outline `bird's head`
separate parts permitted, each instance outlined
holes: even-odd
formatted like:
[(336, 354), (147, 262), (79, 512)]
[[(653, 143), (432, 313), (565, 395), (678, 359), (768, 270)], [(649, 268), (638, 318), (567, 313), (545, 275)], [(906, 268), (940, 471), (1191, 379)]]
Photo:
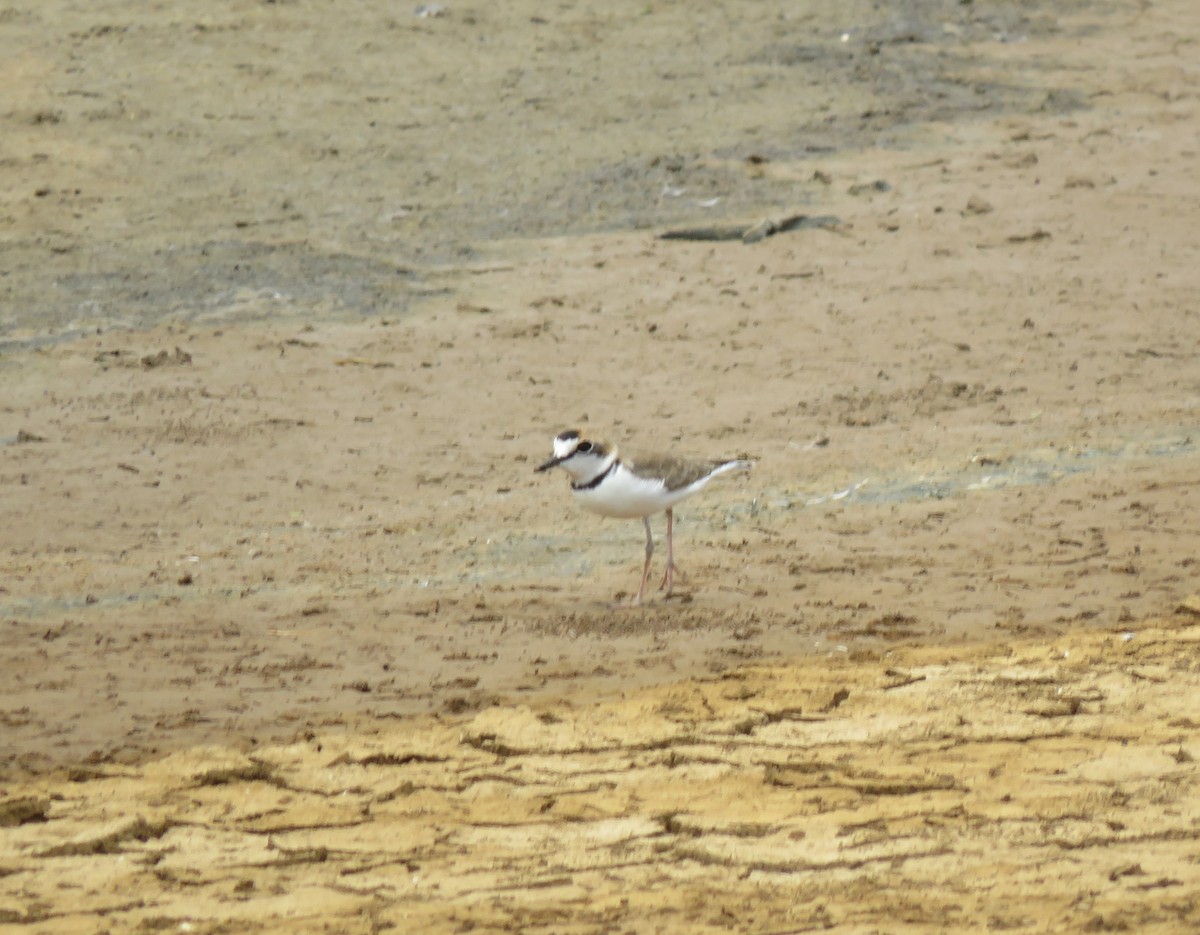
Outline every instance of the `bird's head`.
[(536, 472), (543, 472), (555, 467), (561, 467), (572, 475), (573, 479), (578, 482), (594, 477), (616, 457), (616, 448), (601, 441), (586, 438), (577, 430), (568, 430), (557, 435), (553, 442), (553, 456), (536, 468)]

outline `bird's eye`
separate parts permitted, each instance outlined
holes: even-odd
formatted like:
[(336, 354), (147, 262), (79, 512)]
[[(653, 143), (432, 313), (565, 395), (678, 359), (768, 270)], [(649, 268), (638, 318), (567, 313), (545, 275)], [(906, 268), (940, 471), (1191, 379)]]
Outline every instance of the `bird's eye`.
[(581, 453), (587, 453), (592, 451), (594, 445), (589, 441), (583, 441), (576, 447), (576, 452)]

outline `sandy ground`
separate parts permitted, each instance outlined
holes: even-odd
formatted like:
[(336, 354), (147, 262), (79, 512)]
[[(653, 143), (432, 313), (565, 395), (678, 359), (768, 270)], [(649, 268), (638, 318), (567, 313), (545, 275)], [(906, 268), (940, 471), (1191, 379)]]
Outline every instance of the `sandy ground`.
[[(1200, 404), (1200, 148), (1194, 4), (1080, 4), (1069, 17), (1016, 4), (769, 7), (700, 16), (692, 5), (451, 7), (434, 18), (384, 5), (212, 4), (199, 11), (51, 4), (0, 7), (5, 38), (0, 366), (0, 923), (37, 932), (178, 931), (1195, 931), (1200, 925), (1197, 440)], [(641, 524), (600, 520), (573, 507), (563, 476), (534, 476), (555, 432), (575, 425), (636, 448), (756, 458), (753, 474), (725, 477), (679, 509), (675, 532), (684, 593), (637, 609), (613, 607), (638, 584)], [(811, 221), (757, 241), (664, 239), (667, 230), (737, 230), (798, 215)]]
[(599, 702), (579, 683), (531, 702), (495, 705), (469, 717), (373, 721), (247, 755), (222, 747), (196, 747), (138, 766), (75, 767), (64, 781), (27, 789), (3, 802), (4, 836), (5, 918), (40, 931), (317, 931), (726, 932), (889, 931), (1194, 931), (1198, 917), (1195, 719), (1179, 712), (1180, 693), (1199, 693), (1200, 616), (1140, 624), (1131, 638), (1094, 631), (959, 651), (950, 662), (944, 649), (899, 649), (884, 662), (869, 654), (775, 666), (744, 665), (710, 678), (686, 679)]

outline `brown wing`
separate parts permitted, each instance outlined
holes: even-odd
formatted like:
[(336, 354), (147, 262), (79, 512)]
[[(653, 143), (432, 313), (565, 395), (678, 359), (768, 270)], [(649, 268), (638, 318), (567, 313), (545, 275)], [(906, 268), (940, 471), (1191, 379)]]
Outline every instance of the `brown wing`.
[(625, 467), (639, 476), (661, 478), (669, 491), (685, 487), (706, 476), (725, 461), (695, 459), (649, 454), (623, 460)]

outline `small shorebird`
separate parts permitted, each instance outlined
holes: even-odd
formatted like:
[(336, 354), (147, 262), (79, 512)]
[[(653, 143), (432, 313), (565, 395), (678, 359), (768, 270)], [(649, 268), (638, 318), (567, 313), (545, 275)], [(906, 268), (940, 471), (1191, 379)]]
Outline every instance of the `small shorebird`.
[(673, 508), (676, 503), (700, 491), (714, 477), (730, 471), (751, 469), (753, 462), (748, 460), (703, 460), (664, 455), (651, 455), (622, 460), (616, 446), (585, 438), (576, 429), (559, 433), (553, 443), (553, 456), (535, 469), (539, 473), (558, 466), (572, 476), (571, 491), (585, 509), (605, 516), (619, 518), (642, 518), (646, 532), (645, 562), (638, 592), (632, 603), (642, 602), (654, 546), (649, 520), (650, 515), (666, 510), (668, 562), (660, 589), (666, 588), (666, 597), (671, 597), (676, 569), (673, 550)]

